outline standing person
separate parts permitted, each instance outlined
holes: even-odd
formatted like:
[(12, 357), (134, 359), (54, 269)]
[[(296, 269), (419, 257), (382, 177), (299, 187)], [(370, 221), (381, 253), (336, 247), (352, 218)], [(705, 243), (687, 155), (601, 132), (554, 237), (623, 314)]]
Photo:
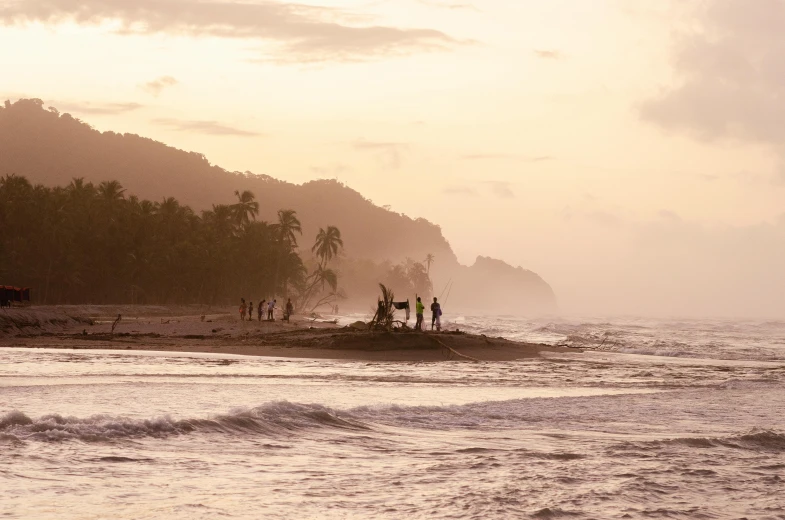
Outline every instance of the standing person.
[(288, 323), (290, 320), (290, 318), (293, 313), (294, 309), (293, 305), (290, 298), (289, 298), (286, 304), (285, 309), (285, 313), (284, 318)]
[(436, 330), (439, 331), (441, 324), (440, 318), (442, 314), (440, 304), (438, 303), (438, 299), (434, 296), (433, 301), (430, 308), (432, 312), (432, 322), (431, 331), (436, 325)]
[(258, 305), (257, 315), (259, 323), (260, 322), (262, 321), (262, 317), (266, 304), (265, 306), (265, 301), (263, 298)]
[(274, 299), (268, 303), (268, 320), (270, 321), (274, 321), (274, 311), (277, 301), (278, 300)]
[(244, 321), (247, 308), (245, 302), (244, 298), (241, 298), (241, 303), (239, 309), (239, 310), (241, 321)]
[(416, 300), (416, 323), (415, 330), (423, 331), (422, 330), (424, 315), (424, 305), (421, 300), (421, 297), (418, 296)]
[(254, 306), (252, 302), (249, 302), (248, 307), (248, 321), (252, 321)]

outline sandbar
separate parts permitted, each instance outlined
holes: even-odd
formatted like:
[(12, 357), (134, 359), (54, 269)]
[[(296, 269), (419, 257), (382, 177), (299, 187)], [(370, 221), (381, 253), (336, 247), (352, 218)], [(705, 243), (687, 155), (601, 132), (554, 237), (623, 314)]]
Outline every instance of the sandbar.
[[(225, 308), (211, 309), (193, 306), (34, 306), (0, 310), (0, 346), (7, 347), (191, 352), (298, 358), (370, 361), (410, 362), (465, 361), (508, 361), (537, 358), (544, 352), (577, 352), (577, 349), (540, 344), (517, 342), (501, 338), (469, 334), (455, 329), (438, 332), (417, 332), (409, 330), (383, 331), (368, 331), (349, 326), (340, 326), (328, 319), (296, 316), (288, 323), (279, 319), (275, 321), (240, 321), (239, 316)], [(119, 313), (122, 317), (112, 333), (112, 325)]]

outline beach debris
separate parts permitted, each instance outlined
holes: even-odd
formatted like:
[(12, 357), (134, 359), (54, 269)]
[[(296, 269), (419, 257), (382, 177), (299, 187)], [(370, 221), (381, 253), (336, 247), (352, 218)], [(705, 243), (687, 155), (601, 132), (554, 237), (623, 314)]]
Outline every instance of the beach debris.
[(118, 325), (122, 318), (121, 314), (118, 314), (116, 319), (114, 321), (111, 328), (111, 333), (114, 334), (115, 329), (117, 325)]
[(376, 329), (391, 330), (395, 321), (394, 316), (395, 309), (394, 302), (394, 292), (381, 283), (379, 285), (382, 295), (378, 300), (377, 305), (377, 309), (372, 319), (369, 324), (369, 329)]

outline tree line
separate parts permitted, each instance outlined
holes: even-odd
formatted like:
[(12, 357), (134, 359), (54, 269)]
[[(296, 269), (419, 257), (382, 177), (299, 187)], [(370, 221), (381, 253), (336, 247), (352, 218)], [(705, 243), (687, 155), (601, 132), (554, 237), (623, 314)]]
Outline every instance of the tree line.
[(297, 239), (303, 231), (295, 210), (284, 209), (277, 211), (277, 222), (258, 221), (259, 205), (251, 191), (235, 192), (235, 204), (219, 204), (198, 214), (171, 196), (155, 202), (128, 195), (118, 181), (106, 181), (96, 185), (76, 177), (65, 187), (34, 186), (24, 177), (8, 175), (0, 178), (0, 280), (33, 288), (35, 302), (51, 304), (106, 303), (196, 303), (219, 304), (235, 303), (242, 296), (251, 297), (292, 296), (303, 310), (337, 297), (338, 274), (329, 266), (343, 246), (340, 231), (334, 226), (320, 229), (311, 251), (314, 255), (304, 261), (299, 252)]

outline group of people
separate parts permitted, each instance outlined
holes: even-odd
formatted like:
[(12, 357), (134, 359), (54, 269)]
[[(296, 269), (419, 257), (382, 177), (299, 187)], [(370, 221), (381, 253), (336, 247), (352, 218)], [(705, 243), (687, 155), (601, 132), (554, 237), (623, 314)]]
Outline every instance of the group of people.
[[(258, 305), (257, 309), (257, 318), (261, 323), (263, 315), (266, 315), (267, 321), (275, 321), (274, 314), (277, 303), (277, 299), (272, 299), (268, 302), (263, 299)], [(239, 308), (239, 312), (241, 321), (245, 321), (247, 314), (248, 318), (248, 321), (253, 321), (254, 307), (253, 301), (246, 303), (244, 298), (241, 298), (241, 302)], [(288, 322), (294, 311), (293, 305), (290, 298), (286, 302), (283, 318), (283, 320)]]
[[(262, 322), (262, 317), (266, 314), (266, 321), (275, 321), (274, 315), (277, 304), (277, 299), (273, 299), (269, 301), (262, 299), (256, 308), (258, 321)], [(438, 298), (434, 297), (430, 306), (431, 314), (431, 330), (440, 331), (442, 311)], [(255, 308), (253, 302), (246, 303), (245, 299), (241, 297), (241, 302), (239, 308), (239, 312), (241, 321), (245, 321), (247, 316), (247, 321), (253, 321), (253, 316)], [(416, 321), (415, 330), (423, 331), (424, 313), (425, 308), (419, 295), (416, 300)], [(283, 320), (288, 322), (291, 316), (294, 312), (294, 308), (290, 298), (286, 302), (283, 316)]]
[[(442, 313), (440, 304), (435, 296), (429, 310), (432, 312), (432, 317), (431, 330), (441, 331), (441, 317)], [(416, 303), (416, 314), (417, 322), (416, 320), (415, 330), (423, 331), (424, 312), (425, 308), (420, 297), (418, 295)]]

